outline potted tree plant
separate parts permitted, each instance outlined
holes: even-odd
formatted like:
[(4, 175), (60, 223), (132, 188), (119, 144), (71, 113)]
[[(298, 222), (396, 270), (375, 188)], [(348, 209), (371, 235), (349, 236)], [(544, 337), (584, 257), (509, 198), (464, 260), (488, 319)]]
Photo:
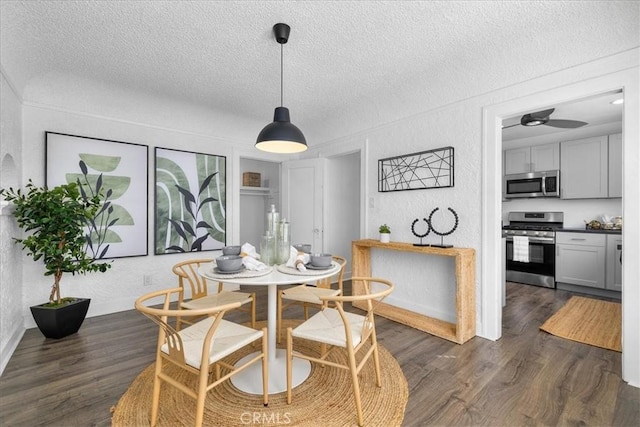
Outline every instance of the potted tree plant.
[(60, 283), (63, 273), (80, 274), (99, 271), (104, 272), (112, 265), (107, 263), (98, 263), (86, 253), (87, 242), (91, 238), (84, 232), (88, 222), (95, 217), (102, 204), (101, 195), (87, 196), (78, 183), (63, 184), (52, 188), (36, 187), (30, 179), (24, 192), (19, 189), (0, 189), (0, 196), (15, 205), (15, 216), (18, 226), (28, 233), (27, 237), (14, 239), (35, 261), (43, 260), (45, 268), (44, 276), (53, 276), (53, 283), (49, 298), (49, 302), (30, 307), (35, 321), (42, 333), (49, 338), (60, 338), (77, 332), (83, 322), (89, 307), (90, 299), (70, 297), (62, 298), (60, 292)]
[(389, 226), (386, 224), (384, 224), (379, 227), (380, 238), (380, 242), (387, 243), (389, 243), (390, 239), (390, 235), (391, 231)]

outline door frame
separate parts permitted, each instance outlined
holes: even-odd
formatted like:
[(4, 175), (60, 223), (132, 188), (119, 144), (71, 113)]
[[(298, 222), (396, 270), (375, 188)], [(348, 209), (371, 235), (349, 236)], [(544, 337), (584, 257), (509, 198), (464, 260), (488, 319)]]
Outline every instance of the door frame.
[[(623, 112), (623, 217), (634, 219), (625, 221), (622, 237), (627, 236), (623, 258), (623, 283), (640, 284), (640, 265), (632, 260), (640, 259), (640, 220), (640, 190), (638, 185), (640, 174), (637, 166), (640, 160), (640, 129), (637, 119), (640, 109), (640, 93), (637, 65), (628, 69), (573, 84), (547, 90), (483, 108), (482, 208), (482, 229), (481, 284), (483, 337), (495, 340), (500, 338), (502, 333), (502, 322), (501, 269), (504, 255), (501, 249), (501, 219), (502, 215), (501, 174), (502, 147), (501, 124), (503, 119), (523, 111), (532, 111), (553, 104), (559, 104), (619, 89), (623, 90), (625, 101)], [(633, 386), (640, 387), (640, 336), (636, 333), (640, 326), (640, 312), (636, 306), (640, 298), (640, 286), (629, 286), (622, 291), (622, 340), (623, 344), (622, 361), (622, 378)]]

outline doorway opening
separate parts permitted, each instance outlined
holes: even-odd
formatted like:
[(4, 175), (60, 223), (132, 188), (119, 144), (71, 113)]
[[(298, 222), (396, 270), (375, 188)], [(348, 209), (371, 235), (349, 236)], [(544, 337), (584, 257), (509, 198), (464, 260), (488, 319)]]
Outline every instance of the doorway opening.
[[(482, 229), (481, 293), (482, 297), (481, 316), (481, 337), (493, 340), (500, 339), (502, 331), (502, 304), (501, 281), (503, 266), (501, 227), (502, 202), (501, 185), (501, 159), (502, 149), (501, 126), (503, 118), (510, 117), (525, 110), (538, 111), (553, 103), (558, 104), (619, 89), (623, 91), (625, 100), (623, 118), (623, 216), (626, 220), (622, 230), (623, 236), (635, 235), (637, 231), (637, 221), (640, 216), (640, 198), (638, 194), (640, 178), (640, 171), (636, 166), (640, 156), (638, 141), (640, 130), (637, 119), (640, 103), (636, 64), (628, 68), (602, 76), (573, 83), (564, 83), (556, 80), (554, 86), (543, 82), (549, 89), (543, 92), (538, 92), (483, 108)], [(624, 380), (635, 386), (640, 385), (640, 338), (636, 332), (640, 324), (640, 313), (634, 306), (640, 295), (640, 288), (627, 286), (622, 289), (622, 371)], [(640, 252), (640, 241), (627, 238), (625, 242), (622, 273), (626, 284), (640, 282), (640, 272), (636, 263), (625, 261), (638, 259)], [(527, 87), (535, 82), (527, 82)]]
[[(616, 90), (623, 90), (625, 101), (623, 117), (623, 154), (624, 174), (623, 178), (625, 201), (623, 208), (623, 216), (637, 219), (640, 215), (639, 205), (635, 197), (627, 197), (637, 194), (638, 169), (631, 167), (637, 158), (638, 124), (633, 119), (638, 112), (637, 70), (631, 69), (566, 85), (550, 86), (549, 90), (535, 93), (483, 108), (483, 122), (482, 222), (481, 321), (481, 336), (488, 339), (498, 340), (502, 333), (502, 288), (504, 267), (503, 244), (501, 236), (502, 198), (502, 146), (501, 127), (503, 119), (528, 111), (538, 111), (555, 104), (560, 104)], [(639, 290), (629, 287), (622, 291), (623, 319), (623, 372), (630, 382), (640, 377), (636, 364), (640, 353), (640, 341), (631, 333), (640, 323), (640, 314), (631, 307), (632, 301), (638, 297)], [(626, 239), (623, 260), (638, 256), (638, 242)], [(625, 263), (623, 270), (626, 283), (634, 283), (638, 278), (636, 265)], [(623, 234), (629, 233), (629, 229), (623, 227)]]
[[(561, 217), (561, 229), (583, 229), (586, 221), (596, 220), (603, 224), (608, 222), (613, 228), (613, 218), (622, 216), (622, 141), (623, 95), (621, 89), (607, 92), (511, 115), (502, 120), (502, 145), (501, 150), (503, 154), (502, 175), (511, 177), (509, 183), (521, 182), (516, 178), (529, 174), (533, 176), (557, 172), (558, 185), (560, 192), (553, 197), (523, 197), (503, 196), (501, 214), (503, 228), (528, 228), (519, 224), (511, 227), (509, 223), (509, 214), (513, 213), (512, 218), (522, 212)], [(505, 230), (502, 236), (507, 236), (506, 275), (526, 288), (535, 285), (556, 288), (556, 280), (563, 281), (554, 274), (563, 265), (556, 265), (555, 231), (538, 231), (544, 229), (545, 222), (531, 222), (531, 230)], [(602, 297), (619, 298), (619, 289), (604, 279), (605, 258), (600, 272), (603, 277), (594, 282), (593, 286), (577, 286), (561, 283), (558, 288)], [(584, 162), (585, 158), (595, 163), (604, 163), (603, 175), (593, 184), (581, 189), (585, 195), (576, 194), (570, 187), (576, 183), (580, 186), (588, 183), (583, 179), (577, 180), (572, 178), (584, 171), (591, 178), (595, 169), (587, 171), (573, 165)], [(512, 235), (516, 233), (526, 234), (528, 240), (527, 251), (530, 259), (514, 260)], [(527, 118), (539, 116), (541, 124), (534, 126), (527, 125)], [(549, 256), (543, 257), (536, 256), (536, 250), (544, 247)], [(601, 144), (607, 150), (601, 160)], [(599, 194), (593, 186), (604, 185)], [(508, 301), (503, 293), (503, 306)], [(584, 158), (577, 160), (576, 152)]]
[[(273, 203), (278, 211), (281, 207), (280, 189), (281, 185), (280, 176), (280, 163), (246, 158), (240, 158), (240, 183), (252, 185), (240, 185), (239, 219), (239, 240), (241, 244), (249, 243), (258, 249), (266, 228), (266, 213)], [(246, 172), (260, 175), (259, 182), (243, 180)]]

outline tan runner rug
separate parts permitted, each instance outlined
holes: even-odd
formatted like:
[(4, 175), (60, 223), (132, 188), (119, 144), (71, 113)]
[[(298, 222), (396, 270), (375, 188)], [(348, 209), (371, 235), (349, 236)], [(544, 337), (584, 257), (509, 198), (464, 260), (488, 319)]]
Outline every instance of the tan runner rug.
[[(228, 381), (213, 389), (206, 398), (203, 426), (277, 425), (304, 426), (357, 426), (357, 419), (349, 371), (330, 367), (322, 367), (312, 364), (310, 377), (301, 385), (293, 389), (292, 404), (286, 405), (286, 392), (271, 395), (268, 407), (262, 406), (262, 396), (246, 394), (238, 390)], [(408, 383), (396, 359), (383, 347), (379, 345), (382, 387), (376, 387), (372, 357), (359, 374), (365, 426), (401, 426), (405, 409), (408, 398)], [(112, 426), (149, 426), (153, 384), (154, 364), (150, 364), (132, 383), (113, 410)], [(195, 401), (173, 387), (163, 385), (161, 389), (158, 426), (194, 426)], [(314, 343), (298, 340), (295, 346), (303, 351), (319, 348)], [(346, 362), (342, 352), (333, 352), (330, 360)], [(196, 376), (183, 373), (183, 381), (194, 383)], [(231, 360), (236, 360), (254, 349), (249, 348)], [(285, 327), (299, 323), (295, 321), (283, 321)], [(263, 327), (266, 322), (256, 322), (257, 329)]]
[(612, 302), (577, 296), (573, 296), (561, 309), (550, 317), (539, 329), (559, 337), (611, 350), (621, 352), (621, 303)]

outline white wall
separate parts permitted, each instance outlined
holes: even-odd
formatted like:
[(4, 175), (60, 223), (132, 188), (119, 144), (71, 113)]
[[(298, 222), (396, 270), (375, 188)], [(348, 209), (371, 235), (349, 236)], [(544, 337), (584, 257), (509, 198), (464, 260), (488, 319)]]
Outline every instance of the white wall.
[(50, 107), (63, 111), (87, 113), (94, 117), (100, 117), (106, 120), (134, 124), (140, 124), (170, 131), (183, 131), (193, 134), (218, 137), (227, 142), (233, 142), (238, 147), (252, 148), (257, 134), (264, 125), (264, 121), (251, 121), (233, 116), (223, 111), (213, 111), (209, 108), (192, 103), (183, 102), (127, 87), (119, 87), (111, 85), (104, 81), (91, 80), (71, 74), (61, 75), (47, 73), (41, 77), (30, 80), (25, 89), (22, 97), (27, 105)]
[[(22, 325), (23, 304), (22, 291), (22, 271), (20, 267), (21, 247), (13, 242), (12, 237), (19, 236), (20, 232), (12, 215), (13, 208), (0, 201), (0, 299), (2, 308), (0, 312), (0, 372), (2, 372), (24, 332)], [(2, 93), (0, 109), (0, 188), (12, 187), (17, 188), (21, 187), (21, 151), (22, 129), (22, 114), (20, 100), (2, 73), (1, 80), (0, 93)]]
[[(434, 208), (441, 208), (434, 217), (434, 224), (441, 230), (445, 230), (453, 224), (453, 218), (448, 211), (449, 206), (459, 215), (459, 226), (452, 235), (444, 237), (444, 243), (460, 247), (470, 247), (479, 250), (481, 243), (480, 227), (481, 223), (481, 146), (479, 142), (481, 125), (481, 100), (474, 98), (431, 110), (369, 131), (358, 136), (367, 141), (366, 194), (365, 205), (367, 220), (363, 237), (378, 239), (378, 225), (385, 223), (392, 227), (391, 241), (416, 243), (420, 240), (411, 233), (411, 226), (414, 220), (427, 217)], [(389, 251), (373, 250), (372, 255), (372, 274), (392, 280), (397, 288), (387, 301), (396, 305), (424, 314), (450, 321), (455, 320), (455, 295), (454, 266), (452, 260), (445, 257), (425, 256)], [(454, 146), (454, 187), (381, 193), (377, 191), (378, 178), (377, 171), (378, 159), (438, 148), (447, 146)], [(432, 233), (424, 239), (424, 243), (440, 243), (440, 237)], [(479, 256), (475, 271), (480, 272), (480, 261)], [(478, 314), (482, 300), (478, 297)]]

